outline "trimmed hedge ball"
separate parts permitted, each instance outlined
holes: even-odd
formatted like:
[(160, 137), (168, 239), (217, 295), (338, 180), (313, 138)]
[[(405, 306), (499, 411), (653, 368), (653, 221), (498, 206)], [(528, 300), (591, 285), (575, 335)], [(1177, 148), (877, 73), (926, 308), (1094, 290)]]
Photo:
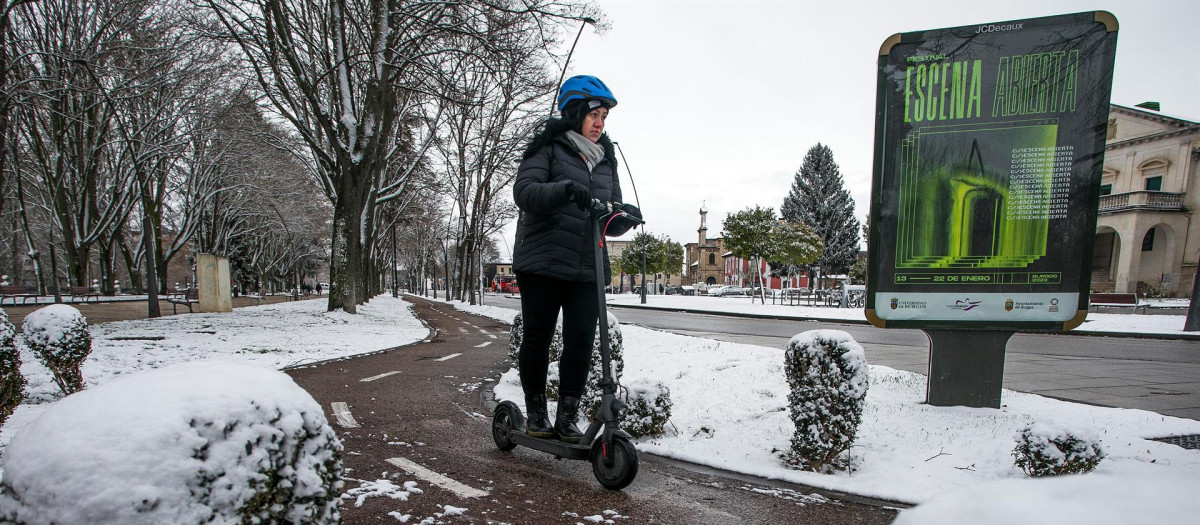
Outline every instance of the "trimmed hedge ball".
[(1013, 451), (1015, 465), (1030, 477), (1041, 477), (1090, 472), (1096, 468), (1105, 456), (1098, 437), (1094, 432), (1084, 429), (1074, 429), (1051, 422), (1033, 422), (1017, 432), (1014, 438), (1017, 444)]
[(4, 476), (0, 488), (0, 521), (23, 523), (339, 523), (338, 503), (342, 484), (342, 446), (317, 402), (283, 372), (239, 364), (205, 361), (133, 374), (70, 396), (56, 402), (14, 436), (4, 455)]
[(56, 383), (64, 394), (69, 395), (85, 388), (81, 368), (92, 349), (92, 338), (85, 318), (75, 307), (62, 304), (54, 304), (39, 309), (29, 314), (23, 322), (23, 333), (26, 344), (44, 366), (51, 371)]
[(813, 330), (796, 335), (789, 342), (785, 356), (785, 371), (790, 389), (788, 398), (791, 417), (795, 427), (789, 450), (783, 454), (784, 461), (791, 467), (820, 472), (828, 472), (845, 467), (847, 460), (838, 458), (850, 449), (856, 437), (869, 384), (868, 368), (863, 348), (846, 332), (834, 330)]

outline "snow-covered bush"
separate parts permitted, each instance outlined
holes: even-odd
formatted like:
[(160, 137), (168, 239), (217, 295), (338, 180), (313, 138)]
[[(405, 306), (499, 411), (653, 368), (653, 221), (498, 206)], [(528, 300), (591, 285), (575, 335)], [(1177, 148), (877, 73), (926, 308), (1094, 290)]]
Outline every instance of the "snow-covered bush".
[(672, 405), (669, 389), (665, 383), (648, 379), (641, 379), (632, 382), (626, 386), (628, 395), (627, 408), (622, 416), (621, 428), (635, 437), (658, 436), (664, 434), (666, 425), (670, 418)]
[[(596, 332), (593, 342), (590, 369), (585, 386), (585, 390), (580, 402), (581, 412), (589, 418), (593, 418), (599, 407), (602, 392), (600, 384), (603, 377), (599, 327), (597, 326)], [(624, 355), (623, 338), (618, 320), (610, 312), (607, 317), (610, 343), (611, 371), (614, 381), (619, 385), (624, 369)]]
[(1031, 477), (1038, 477), (1090, 472), (1096, 468), (1105, 456), (1095, 433), (1085, 429), (1073, 429), (1049, 422), (1033, 422), (1017, 432), (1014, 438), (1017, 444), (1013, 451), (1015, 465)]
[(518, 311), (513, 320), (510, 327), (510, 335), (508, 353), (508, 358), (515, 363), (518, 359), (520, 347), (524, 337), (523, 315), (521, 311)]
[(0, 426), (4, 423), (24, 398), (24, 388), (27, 382), (20, 371), (21, 364), (20, 355), (15, 343), (16, 330), (8, 318), (7, 313), (0, 309)]
[(868, 388), (868, 369), (863, 348), (847, 333), (835, 330), (814, 330), (795, 335), (789, 342), (785, 356), (785, 370), (790, 390), (788, 398), (791, 417), (796, 429), (791, 439), (789, 450), (782, 455), (784, 460), (789, 466), (820, 472), (828, 472), (845, 466), (846, 460), (838, 460), (839, 456), (849, 450), (855, 440)]
[(33, 523), (339, 523), (339, 496), (342, 485), (341, 445), (318, 403), (284, 373), (246, 365), (205, 361), (140, 372), (70, 396), (56, 402), (14, 436), (4, 455), (4, 474), (0, 489), (0, 522)]
[[(599, 327), (597, 328), (593, 343), (590, 369), (584, 395), (581, 399), (581, 412), (591, 418), (598, 408), (601, 394), (600, 383), (602, 376)], [(551, 362), (547, 382), (547, 394), (549, 399), (558, 399), (560, 378), (557, 371), (563, 348), (562, 327), (562, 320), (560, 315), (550, 344), (549, 357)], [(613, 314), (608, 313), (612, 373), (618, 385), (624, 369), (623, 353), (623, 338), (617, 318)], [(516, 362), (520, 344), (524, 337), (522, 316), (519, 312), (514, 319), (510, 333), (509, 357)]]
[(86, 320), (76, 308), (61, 303), (44, 307), (29, 314), (23, 322), (23, 334), (27, 346), (52, 373), (55, 381), (64, 394), (71, 394), (84, 388), (81, 366), (91, 352), (92, 340)]

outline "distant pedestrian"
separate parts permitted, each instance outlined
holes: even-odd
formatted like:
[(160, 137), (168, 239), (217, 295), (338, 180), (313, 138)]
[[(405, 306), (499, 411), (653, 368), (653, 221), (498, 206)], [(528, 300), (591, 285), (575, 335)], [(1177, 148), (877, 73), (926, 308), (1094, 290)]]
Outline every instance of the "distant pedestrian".
[(320, 296), (322, 293), (322, 287), (321, 283), (317, 283), (315, 289), (317, 295)]

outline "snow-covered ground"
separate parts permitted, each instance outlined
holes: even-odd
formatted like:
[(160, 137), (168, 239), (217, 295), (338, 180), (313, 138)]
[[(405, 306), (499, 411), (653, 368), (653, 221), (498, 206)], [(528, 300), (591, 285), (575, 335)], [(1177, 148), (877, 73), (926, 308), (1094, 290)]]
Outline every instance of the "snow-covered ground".
[[(1016, 515), (999, 512), (998, 504), (1075, 505), (1103, 518), (1089, 523), (1139, 523), (1148, 513), (1162, 522), (1186, 522), (1200, 511), (1200, 453), (1145, 438), (1200, 433), (1200, 422), (1143, 411), (1094, 407), (1005, 390), (1002, 410), (925, 406), (923, 376), (880, 366), (871, 366), (871, 384), (850, 472), (826, 475), (788, 470), (778, 458), (792, 434), (786, 407), (787, 389), (783, 371), (783, 349), (714, 341), (624, 326), (625, 382), (647, 377), (668, 383), (674, 406), (669, 436), (639, 441), (641, 451), (741, 472), (859, 494), (923, 504), (926, 509), (946, 508), (938, 517), (973, 523), (1005, 523)], [(83, 370), (87, 385), (103, 384), (120, 375), (184, 361), (227, 360), (274, 368), (375, 351), (421, 340), (429, 333), (403, 301), (379, 296), (355, 315), (324, 312), (324, 301), (308, 301), (238, 309), (232, 314), (194, 314), (94, 325), (95, 347)], [(1013, 435), (1028, 422), (1050, 420), (1097, 431), (1108, 456), (1096, 471), (1072, 481), (1029, 480), (1012, 464)], [(2, 444), (59, 396), (49, 373), (25, 350), (22, 370), (29, 379), (30, 400), (3, 426)], [(735, 311), (782, 307), (803, 316), (861, 315), (861, 311), (818, 308), (810, 315), (803, 308), (750, 304), (749, 299), (653, 297), (651, 305), (668, 306), (664, 300), (702, 301)], [(1126, 322), (1141, 327), (1162, 317), (1182, 323), (1182, 316), (1094, 315), (1092, 330), (1122, 330)], [(523, 404), (514, 372), (509, 371), (494, 388), (497, 397)], [(462, 310), (509, 322), (516, 313), (514, 309), (451, 303)], [(1050, 487), (1058, 499), (1030, 497), (1030, 487)], [(970, 507), (957, 499), (964, 497), (994, 501)], [(1130, 499), (1153, 493), (1145, 505)], [(1120, 490), (1124, 486), (1150, 487), (1154, 490)], [(638, 300), (630, 295), (613, 297), (613, 301)], [(973, 519), (979, 511), (989, 518)]]
[[(430, 331), (411, 313), (411, 304), (388, 297), (380, 297), (359, 308), (357, 315), (325, 311), (325, 301), (300, 301), (236, 309), (232, 314), (188, 314), (149, 319), (105, 323), (91, 326), (93, 349), (82, 369), (86, 385), (93, 386), (106, 383), (118, 376), (142, 370), (155, 369), (178, 363), (207, 360), (233, 361), (276, 369), (294, 365), (367, 353), (415, 342), (426, 337)], [(50, 373), (23, 344), (18, 336), (22, 359), (22, 374), (27, 378), (26, 401), (8, 420), (0, 433), (0, 446), (8, 443), (15, 431), (26, 424), (51, 402), (60, 398), (61, 394)]]
[[(674, 402), (669, 435), (637, 442), (641, 451), (744, 473), (868, 496), (946, 508), (939, 523), (1012, 523), (1030, 513), (1003, 511), (998, 505), (1048, 504), (1060, 500), (1065, 508), (1089, 509), (1078, 516), (1103, 518), (1086, 522), (1054, 511), (1031, 523), (1140, 523), (1145, 516), (1160, 517), (1162, 522), (1185, 522), (1200, 511), (1200, 452), (1146, 439), (1200, 433), (1200, 421), (1165, 416), (1147, 411), (1097, 407), (1004, 390), (1002, 410), (925, 405), (925, 376), (882, 366), (870, 366), (870, 388), (853, 455), (853, 471), (832, 475), (795, 471), (784, 467), (777, 455), (787, 448), (793, 431), (787, 411), (787, 387), (783, 369), (783, 348), (770, 348), (689, 337), (624, 325), (625, 382), (648, 378), (666, 382)], [(1073, 428), (1091, 429), (1098, 434), (1107, 457), (1095, 472), (1082, 477), (1088, 490), (1072, 491), (1072, 483), (1028, 479), (1013, 463), (1014, 434), (1033, 421), (1052, 421)], [(712, 304), (711, 311), (761, 312), (765, 307), (742, 298), (659, 297), (649, 305), (696, 309)], [(1165, 316), (1182, 324), (1180, 316), (1094, 314), (1093, 331), (1120, 331), (1125, 325), (1147, 329), (1141, 322)], [(515, 370), (503, 375), (495, 390), (496, 397), (524, 404)], [(773, 307), (788, 309), (799, 316), (863, 318), (860, 310), (821, 308)], [(509, 322), (516, 310), (454, 303), (459, 309)], [(1154, 486), (1154, 496), (1145, 503), (1158, 506), (1150, 512), (1134, 499), (1149, 491), (1122, 491), (1127, 486)], [(1040, 487), (1050, 487), (1059, 499), (1031, 498)], [(637, 301), (637, 296), (610, 296), (610, 302)], [(961, 497), (973, 498), (967, 505), (957, 500)]]

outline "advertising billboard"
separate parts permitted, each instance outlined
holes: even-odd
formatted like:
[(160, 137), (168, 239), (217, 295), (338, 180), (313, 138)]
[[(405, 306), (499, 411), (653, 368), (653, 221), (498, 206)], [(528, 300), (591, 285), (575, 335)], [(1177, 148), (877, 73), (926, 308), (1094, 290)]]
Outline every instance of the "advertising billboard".
[(875, 149), (868, 270), (867, 317), (874, 325), (919, 328), (1069, 329), (1083, 322), (1086, 312), (1117, 32), (1116, 20), (1110, 13), (1093, 12), (898, 34), (885, 41), (879, 56)]

